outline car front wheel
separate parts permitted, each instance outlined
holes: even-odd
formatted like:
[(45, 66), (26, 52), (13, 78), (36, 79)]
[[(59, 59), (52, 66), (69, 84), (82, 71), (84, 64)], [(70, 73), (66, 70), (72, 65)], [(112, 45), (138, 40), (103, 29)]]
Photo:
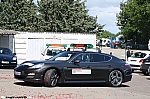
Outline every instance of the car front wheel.
[(114, 70), (110, 72), (109, 77), (109, 82), (108, 80), (109, 86), (113, 86), (116, 87), (121, 85), (123, 80), (123, 76), (121, 72), (122, 71), (116, 70)]
[(47, 71), (46, 72), (44, 78), (44, 85), (47, 87), (55, 87), (57, 83), (58, 79), (57, 71), (55, 69), (51, 69)]

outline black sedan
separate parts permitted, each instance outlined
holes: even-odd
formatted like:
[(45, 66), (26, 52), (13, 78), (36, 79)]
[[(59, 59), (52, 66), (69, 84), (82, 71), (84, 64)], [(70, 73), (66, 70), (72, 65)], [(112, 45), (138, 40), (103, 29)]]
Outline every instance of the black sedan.
[(149, 76), (150, 74), (150, 54), (148, 57), (144, 59), (140, 67), (140, 69), (144, 75), (145, 75)]
[(21, 64), (14, 69), (14, 77), (17, 79), (22, 80), (25, 82), (38, 82), (43, 84), (47, 86), (53, 87), (57, 85), (55, 84), (62, 83), (106, 83), (111, 86), (119, 86), (123, 83), (126, 82), (131, 81), (132, 77), (132, 70), (129, 64), (128, 64), (124, 61), (112, 55), (107, 54), (103, 53), (93, 52), (83, 52), (71, 51), (68, 51), (60, 53), (59, 54), (53, 57), (48, 60), (40, 61), (26, 61)]
[(0, 48), (0, 66), (7, 67), (5, 66), (9, 67), (7, 66), (12, 67), (16, 67), (17, 65), (17, 58), (15, 53), (11, 53), (13, 52), (8, 48)]

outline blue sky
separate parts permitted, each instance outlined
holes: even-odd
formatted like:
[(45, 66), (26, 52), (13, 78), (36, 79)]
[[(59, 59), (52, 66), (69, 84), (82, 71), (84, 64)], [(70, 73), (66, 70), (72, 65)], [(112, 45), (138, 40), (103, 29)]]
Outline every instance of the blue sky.
[[(89, 15), (92, 16), (96, 16), (96, 15), (98, 16), (98, 20), (97, 20), (99, 24), (104, 25), (105, 25), (104, 30), (110, 31), (110, 32), (115, 34), (119, 32), (120, 31), (116, 25), (116, 14), (119, 13), (120, 9), (120, 2), (124, 0), (86, 0), (86, 3), (85, 3), (87, 7), (88, 10), (89, 8)], [(33, 0), (35, 1), (37, 0)]]
[(98, 18), (98, 23), (102, 25), (106, 24), (105, 25), (104, 30), (110, 31), (110, 32), (115, 34), (119, 32), (120, 31), (116, 25), (116, 14), (119, 13), (120, 9), (120, 2), (123, 0), (87, 0), (86, 4), (87, 8), (88, 10), (89, 8), (89, 15), (94, 16), (96, 16), (97, 14)]

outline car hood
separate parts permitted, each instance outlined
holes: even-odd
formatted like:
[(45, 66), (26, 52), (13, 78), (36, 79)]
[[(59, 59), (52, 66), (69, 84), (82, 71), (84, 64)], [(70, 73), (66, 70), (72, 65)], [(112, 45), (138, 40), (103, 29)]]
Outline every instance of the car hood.
[(36, 64), (41, 63), (45, 63), (46, 60), (32, 60), (30, 61), (25, 61), (22, 63), (20, 64), (29, 63)]
[(59, 63), (62, 64), (59, 62), (65, 62), (63, 61), (58, 61), (60, 60), (56, 61), (44, 60), (35, 60), (31, 61), (26, 61), (20, 64), (15, 68), (14, 69), (14, 70), (21, 71), (27, 70), (30, 66), (31, 64), (31, 66), (36, 65), (41, 63), (50, 64), (55, 64)]
[(0, 60), (11, 60), (13, 56), (4, 54), (0, 54)]
[(36, 64), (45, 63), (59, 63), (64, 61), (59, 60), (55, 61), (47, 60), (33, 60), (31, 61), (26, 61), (21, 64), (28, 63)]

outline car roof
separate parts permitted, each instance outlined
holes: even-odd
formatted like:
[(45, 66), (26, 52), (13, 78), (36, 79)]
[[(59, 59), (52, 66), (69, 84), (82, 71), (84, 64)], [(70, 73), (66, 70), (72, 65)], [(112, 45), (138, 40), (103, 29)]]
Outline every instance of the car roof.
[[(68, 51), (68, 52), (78, 52), (78, 53), (99, 53), (99, 52), (93, 52), (93, 51)], [(106, 53), (100, 53), (100, 54), (111, 55)], [(67, 52), (67, 51), (66, 51)]]

